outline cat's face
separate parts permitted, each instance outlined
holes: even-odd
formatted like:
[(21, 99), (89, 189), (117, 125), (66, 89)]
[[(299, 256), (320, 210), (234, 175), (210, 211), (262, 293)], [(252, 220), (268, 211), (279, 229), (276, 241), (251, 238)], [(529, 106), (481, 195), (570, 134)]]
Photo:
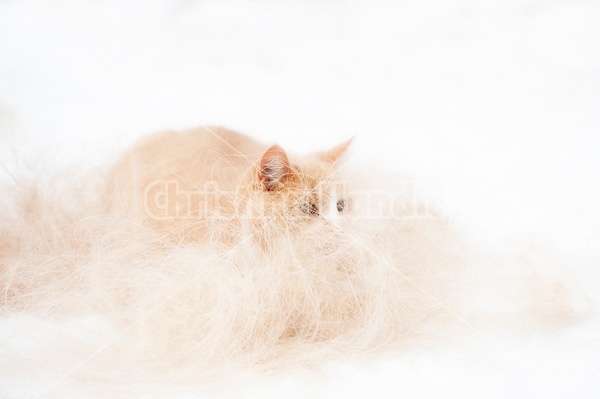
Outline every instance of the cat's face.
[(322, 220), (336, 222), (348, 211), (350, 201), (345, 184), (334, 164), (318, 158), (313, 158), (291, 166), (292, 172), (282, 189), (287, 197), (286, 205), (289, 213), (295, 217), (308, 222), (312, 220)]
[(339, 160), (350, 144), (350, 140), (327, 152), (315, 154), (296, 160), (290, 161), (285, 151), (279, 146), (270, 147), (263, 155), (253, 176), (252, 193), (255, 227), (274, 234), (289, 232), (312, 223), (325, 223), (338, 224), (349, 210), (350, 202), (347, 189), (339, 171)]

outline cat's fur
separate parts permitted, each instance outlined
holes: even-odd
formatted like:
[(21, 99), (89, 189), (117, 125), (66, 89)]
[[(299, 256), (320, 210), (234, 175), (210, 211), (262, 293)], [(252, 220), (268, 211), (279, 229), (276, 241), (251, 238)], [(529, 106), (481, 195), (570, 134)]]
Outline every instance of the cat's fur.
[(207, 235), (220, 231), (224, 240), (232, 241), (241, 228), (240, 219), (245, 218), (253, 232), (255, 239), (265, 245), (269, 234), (279, 231), (292, 231), (313, 219), (335, 219), (349, 204), (349, 200), (341, 197), (345, 190), (336, 169), (337, 162), (350, 145), (350, 140), (328, 151), (296, 158), (290, 156), (279, 146), (266, 146), (251, 138), (227, 129), (214, 127), (204, 127), (182, 132), (163, 132), (144, 139), (125, 154), (111, 172), (108, 209), (137, 219), (172, 239), (193, 242), (205, 240)]

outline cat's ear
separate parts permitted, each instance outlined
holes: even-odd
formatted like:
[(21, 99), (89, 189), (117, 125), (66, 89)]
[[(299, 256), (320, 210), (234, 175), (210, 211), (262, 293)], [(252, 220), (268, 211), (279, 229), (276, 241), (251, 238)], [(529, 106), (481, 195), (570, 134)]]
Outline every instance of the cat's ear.
[(319, 157), (324, 160), (331, 163), (336, 163), (343, 155), (348, 149), (355, 137), (352, 138), (327, 151), (319, 153), (318, 154)]
[(263, 155), (260, 161), (259, 168), (259, 179), (262, 183), (266, 191), (274, 191), (279, 187), (285, 178), (290, 172), (290, 164), (286, 152), (281, 147), (274, 145), (267, 149), (267, 150)]

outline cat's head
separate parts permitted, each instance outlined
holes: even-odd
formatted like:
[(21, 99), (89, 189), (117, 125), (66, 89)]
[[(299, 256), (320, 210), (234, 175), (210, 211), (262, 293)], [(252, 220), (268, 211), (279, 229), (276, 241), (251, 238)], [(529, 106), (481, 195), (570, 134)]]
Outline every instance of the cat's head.
[(271, 230), (275, 233), (284, 230), (289, 231), (312, 222), (337, 223), (349, 211), (350, 201), (347, 188), (340, 172), (341, 160), (353, 140), (349, 140), (330, 150), (296, 158), (289, 157), (285, 150), (276, 145), (269, 147), (262, 155), (253, 169), (250, 188), (252, 201), (253, 216), (256, 220), (255, 225), (263, 229)]

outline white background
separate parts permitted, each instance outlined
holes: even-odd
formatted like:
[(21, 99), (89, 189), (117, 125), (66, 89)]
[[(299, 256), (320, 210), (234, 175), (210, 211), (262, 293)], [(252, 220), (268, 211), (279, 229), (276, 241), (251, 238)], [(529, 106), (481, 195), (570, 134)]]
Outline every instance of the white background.
[[(54, 165), (76, 162), (86, 166), (107, 164), (138, 137), (152, 131), (208, 124), (224, 125), (300, 153), (329, 147), (356, 135), (352, 156), (366, 163), (410, 175), (435, 194), (446, 210), (496, 251), (525, 237), (540, 239), (563, 254), (573, 274), (597, 304), (600, 279), (600, 212), (596, 211), (600, 198), (600, 1), (485, 0), (441, 1), (220, 1), (33, 1), (0, 0), (0, 162), (11, 165), (13, 152), (47, 159)], [(595, 314), (584, 323), (548, 337), (475, 339), (468, 344), (441, 345), (430, 350), (395, 354), (368, 364), (334, 364), (322, 374), (282, 375), (264, 386), (252, 379), (223, 393), (177, 387), (135, 387), (134, 394), (149, 397), (317, 397), (600, 398), (600, 320)], [(0, 397), (52, 396), (41, 366), (16, 379), (0, 379)], [(77, 397), (95, 392), (92, 386), (67, 382), (66, 391)]]

